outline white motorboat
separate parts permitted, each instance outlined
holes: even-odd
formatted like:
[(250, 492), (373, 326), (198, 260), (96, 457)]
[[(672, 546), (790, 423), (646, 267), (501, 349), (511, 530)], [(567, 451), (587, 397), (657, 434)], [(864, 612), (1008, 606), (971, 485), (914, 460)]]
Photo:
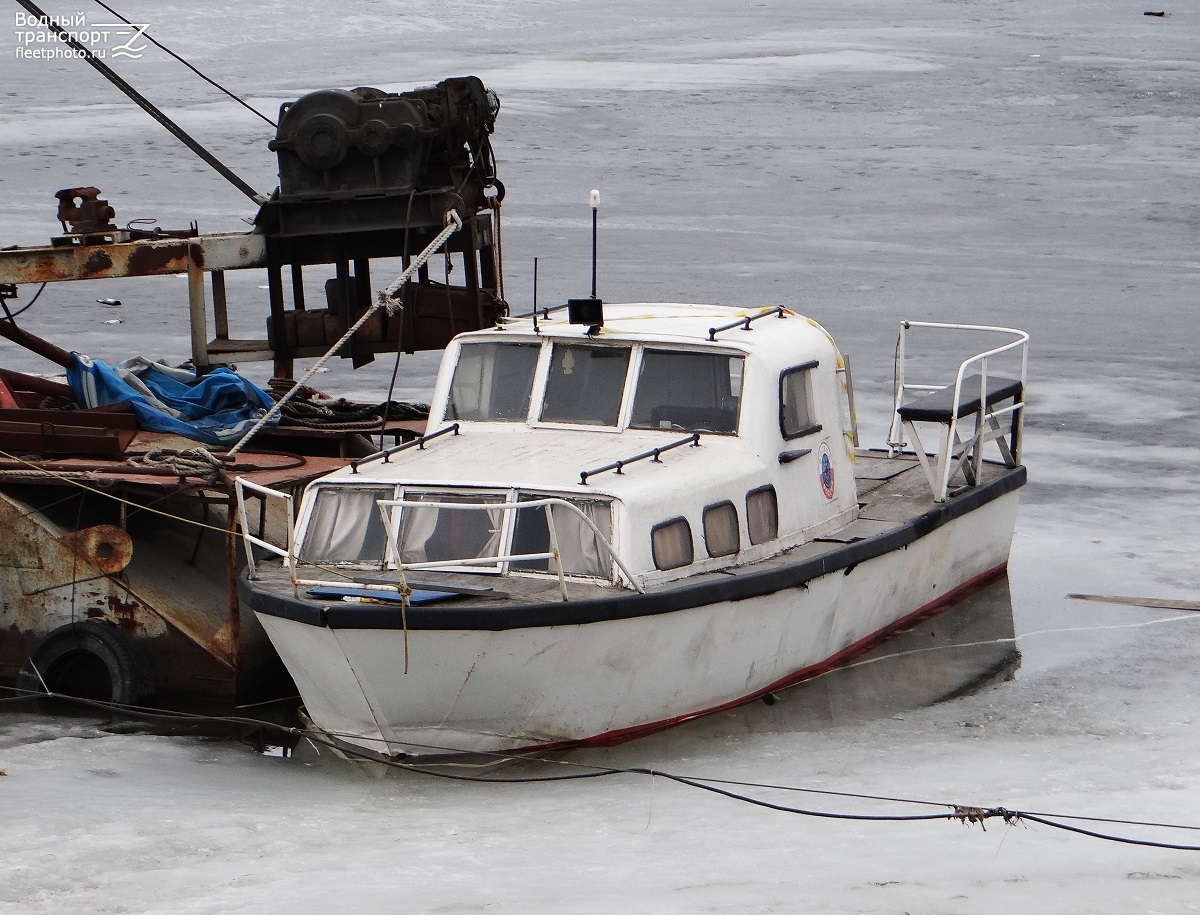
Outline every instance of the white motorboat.
[[(429, 431), (423, 437), (334, 471), (307, 487), (287, 543), (271, 544), (256, 532), (254, 501), (288, 497), (238, 481), (250, 564), (240, 590), (290, 670), (312, 723), (343, 742), (390, 755), (496, 752), (621, 740), (755, 699), (831, 668), (1006, 569), (1024, 467), (1020, 461), (1027, 335), (1007, 328), (903, 322), (896, 371), (896, 409), (887, 450), (858, 449), (849, 371), (831, 336), (818, 323), (787, 308), (756, 309), (676, 304), (606, 304), (582, 298), (569, 309), (458, 336), (446, 350), (432, 398)], [(913, 379), (920, 339), (946, 366), (941, 378)]]

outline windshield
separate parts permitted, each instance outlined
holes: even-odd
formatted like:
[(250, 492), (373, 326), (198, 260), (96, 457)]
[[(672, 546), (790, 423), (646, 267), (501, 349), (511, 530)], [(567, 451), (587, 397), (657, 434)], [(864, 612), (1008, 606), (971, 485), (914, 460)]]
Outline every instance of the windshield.
[(546, 385), (541, 420), (548, 422), (573, 423), (590, 425), (615, 426), (618, 420), (631, 350), (629, 346), (604, 346), (569, 344), (556, 344), (553, 349), (550, 370)]
[(537, 343), (484, 342), (464, 344), (461, 348), (453, 378), (446, 413), (448, 420), (522, 422), (527, 419), (534, 375), (540, 347)]
[(647, 349), (644, 353), (634, 398), (631, 427), (645, 429), (668, 429), (732, 434), (737, 430), (744, 357), (718, 353), (656, 351)]
[[(505, 514), (499, 509), (475, 509), (429, 506), (407, 506), (402, 509), (397, 537), (401, 563), (441, 562), (497, 556)], [(406, 489), (402, 497), (408, 501), (473, 505), (498, 505), (504, 501), (504, 493), (469, 493), (444, 490), (419, 490)]]

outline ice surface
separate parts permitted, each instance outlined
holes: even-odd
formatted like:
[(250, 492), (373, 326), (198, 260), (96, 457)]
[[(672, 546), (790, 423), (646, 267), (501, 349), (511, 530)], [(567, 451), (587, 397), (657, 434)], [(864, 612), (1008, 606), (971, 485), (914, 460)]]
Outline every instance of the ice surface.
[[(896, 324), (900, 318), (1010, 324), (1032, 332), (1026, 489), (1011, 558), (1012, 607), (1023, 663), (1016, 679), (924, 709), (792, 729), (752, 728), (753, 709), (610, 750), (566, 755), (565, 761), (660, 767), (674, 772), (1037, 810), (1200, 824), (1199, 616), (1067, 600), (1072, 592), (1198, 599), (1195, 443), (1200, 435), (1194, 307), (1200, 206), (1194, 198), (1200, 129), (1200, 19), (1185, 5), (1156, 20), (1126, 2), (846, 2), (707, 0), (654, 5), (630, 0), (206, 4), (166, 1), (117, 7), (273, 117), (279, 103), (324, 86), (410, 87), (473, 71), (502, 97), (496, 145), (503, 182), (507, 296), (520, 311), (529, 301), (533, 256), (538, 256), (542, 304), (586, 290), (589, 274), (587, 190), (601, 188), (601, 297), (793, 305), (819, 319), (852, 357), (866, 442), (881, 443), (886, 425)], [(88, 718), (67, 720), (0, 711), (0, 912), (439, 911), (1185, 912), (1199, 909), (1197, 853), (1134, 848), (1032, 827), (849, 823), (776, 814), (643, 776), (531, 785), (470, 785), (399, 774), (377, 779), (308, 751), (290, 759), (263, 757), (233, 742), (107, 733)], [(95, 183), (116, 208), (119, 222), (152, 215), (164, 226), (240, 231), (253, 207), (80, 62), (19, 60), (1, 53), (0, 243), (33, 244), (55, 235), (54, 190)], [(167, 278), (49, 286), (22, 326), (98, 358), (189, 355), (184, 283)], [(261, 191), (276, 183), (269, 128), (157, 52), (117, 68)], [(260, 277), (229, 277), (235, 336), (260, 332), (266, 311)], [(383, 362), (354, 374), (339, 364), (319, 384), (350, 396), (376, 397), (391, 371)], [(436, 355), (402, 359), (399, 396), (421, 400), (436, 365)], [(820, 809), (892, 812), (874, 804), (800, 795), (781, 800)], [(0, 362), (14, 369), (48, 371), (39, 359), (0, 341)], [(1200, 845), (1200, 834), (1112, 827), (1121, 833)], [(103, 297), (121, 298), (123, 325), (105, 328)]]

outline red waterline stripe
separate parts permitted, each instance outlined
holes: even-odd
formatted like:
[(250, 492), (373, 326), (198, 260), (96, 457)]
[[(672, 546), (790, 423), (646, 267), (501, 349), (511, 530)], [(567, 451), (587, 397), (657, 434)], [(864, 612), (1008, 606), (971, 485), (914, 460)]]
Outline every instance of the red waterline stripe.
[(666, 729), (687, 721), (745, 705), (768, 694), (827, 673), (870, 650), (895, 632), (919, 621), (936, 615), (950, 604), (969, 595), (1005, 572), (1008, 566), (1006, 562), (972, 578), (933, 601), (821, 661), (793, 673), (743, 697), (699, 711), (655, 722), (607, 732), (587, 738), (519, 748), (512, 752), (540, 752), (577, 747), (611, 746)]

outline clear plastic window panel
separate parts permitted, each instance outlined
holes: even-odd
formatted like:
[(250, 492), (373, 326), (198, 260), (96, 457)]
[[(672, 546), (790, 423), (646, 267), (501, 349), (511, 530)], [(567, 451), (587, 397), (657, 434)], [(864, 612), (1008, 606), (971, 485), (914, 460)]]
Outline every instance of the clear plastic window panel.
[[(597, 578), (607, 580), (612, 577), (612, 560), (607, 551), (597, 542), (594, 532), (573, 512), (561, 505), (549, 506), (555, 527), (564, 574)], [(547, 507), (517, 509), (512, 548), (513, 554), (550, 552), (549, 530), (546, 517)], [(571, 500), (573, 504), (593, 522), (606, 540), (611, 541), (611, 513), (609, 503), (604, 500)], [(555, 572), (550, 559), (514, 561), (510, 567), (515, 570), (547, 572)], [(523, 502), (545, 497), (535, 494), (521, 494), (518, 500)]]
[(553, 350), (541, 416), (542, 421), (605, 426), (617, 425), (631, 351), (630, 347), (556, 344)]
[(631, 427), (646, 429), (668, 429), (731, 434), (737, 431), (742, 381), (743, 357), (717, 353), (670, 352), (646, 350), (643, 357), (635, 394)]
[(507, 343), (490, 342), (463, 344), (452, 380), (446, 415), (448, 420), (479, 421), (524, 422), (528, 416), (533, 381), (540, 345), (535, 343)]
[[(449, 565), (461, 560), (497, 556), (504, 523), (504, 511), (492, 510), (408, 506), (402, 508), (397, 536), (402, 563), (445, 562)], [(489, 505), (503, 503), (503, 494), (406, 490), (401, 498), (408, 501), (481, 504)], [(484, 565), (471, 567), (483, 571), (489, 567)]]
[(386, 545), (386, 535), (376, 501), (393, 498), (394, 487), (342, 486), (322, 486), (318, 489), (315, 504), (304, 534), (300, 558), (304, 561), (316, 563), (383, 563)]

